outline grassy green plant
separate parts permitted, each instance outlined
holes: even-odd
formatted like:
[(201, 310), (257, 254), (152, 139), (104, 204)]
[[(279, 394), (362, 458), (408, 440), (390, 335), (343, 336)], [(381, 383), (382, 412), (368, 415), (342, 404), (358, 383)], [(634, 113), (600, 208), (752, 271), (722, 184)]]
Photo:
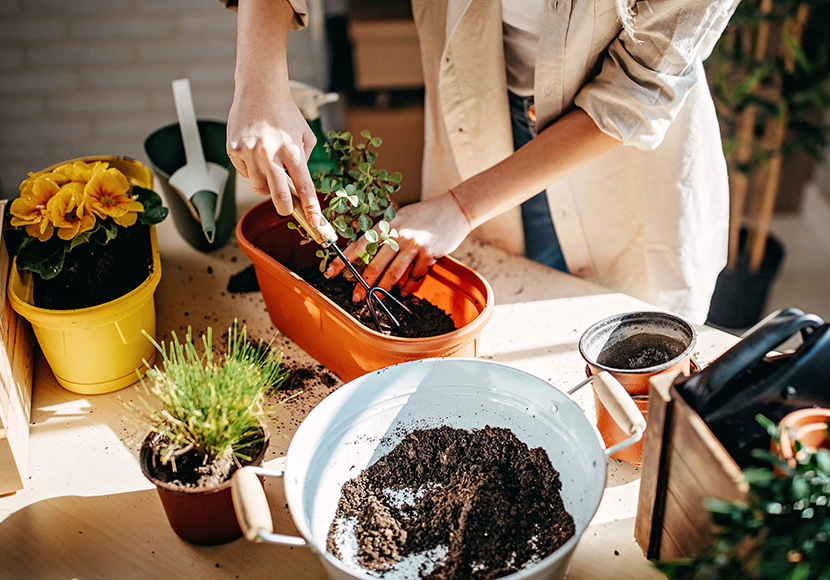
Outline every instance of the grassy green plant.
[[(397, 214), (390, 195), (400, 189), (401, 172), (391, 173), (386, 170), (376, 168), (377, 148), (383, 143), (380, 138), (371, 136), (369, 131), (365, 130), (360, 133), (365, 140), (356, 142), (352, 133), (331, 131), (327, 134), (330, 141), (325, 148), (333, 159), (333, 166), (314, 175), (315, 185), (318, 191), (323, 194), (323, 215), (332, 225), (339, 235), (353, 242), (365, 234), (368, 241), (365, 251), (359, 255), (365, 264), (369, 263), (381, 246), (386, 245), (397, 251), (397, 231), (388, 224)], [(335, 253), (320, 249), (316, 255), (322, 259), (320, 268), (323, 272), (328, 261)], [(289, 224), (293, 229), (297, 229), (297, 225)]]
[(265, 395), (278, 387), (287, 379), (288, 371), (281, 366), (283, 352), (273, 348), (273, 338), (270, 343), (249, 341), (246, 326), (239, 330), (236, 321), (228, 332), (227, 351), (219, 356), (214, 355), (211, 328), (202, 337), (203, 353), (195, 346), (190, 327), (182, 344), (174, 332), (169, 344), (153, 342), (163, 357), (164, 370), (152, 366), (142, 380), (138, 404), (126, 403), (150, 429), (162, 435), (164, 442), (159, 450), (162, 463), (175, 462), (176, 457), (193, 450), (202, 456), (205, 465), (230, 453), (238, 460), (249, 460), (246, 450), (261, 441), (261, 423), (267, 412), (264, 402)]
[[(754, 450), (753, 454), (770, 465), (745, 469), (743, 473), (750, 487), (747, 503), (707, 500), (706, 504), (716, 528), (713, 545), (710, 550), (693, 559), (657, 562), (657, 567), (670, 578), (677, 580), (830, 580), (830, 451), (821, 448), (815, 453), (808, 452), (796, 441), (797, 463), (793, 468), (783, 459), (765, 450)], [(778, 438), (778, 426), (760, 416), (758, 421), (766, 426), (772, 437)]]

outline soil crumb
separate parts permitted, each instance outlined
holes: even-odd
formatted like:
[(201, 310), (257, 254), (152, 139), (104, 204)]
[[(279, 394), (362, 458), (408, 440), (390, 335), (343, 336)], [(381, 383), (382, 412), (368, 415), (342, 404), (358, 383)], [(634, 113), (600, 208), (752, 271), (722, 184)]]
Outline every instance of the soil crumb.
[(444, 426), (439, 428), (412, 431), (390, 452), (344, 485), (336, 514), (327, 539), (327, 550), (346, 563), (388, 580), (395, 578), (418, 578), (428, 580), (495, 579), (518, 571), (546, 558), (575, 534), (575, 525), (560, 496), (561, 482), (545, 451), (540, 448), (530, 449), (508, 429), (487, 427), (473, 432)]
[(337, 384), (338, 379), (321, 365), (312, 365), (286, 364), (289, 371), (288, 377), (282, 385), (280, 390), (290, 392), (309, 388), (318, 384), (328, 387), (332, 387)]

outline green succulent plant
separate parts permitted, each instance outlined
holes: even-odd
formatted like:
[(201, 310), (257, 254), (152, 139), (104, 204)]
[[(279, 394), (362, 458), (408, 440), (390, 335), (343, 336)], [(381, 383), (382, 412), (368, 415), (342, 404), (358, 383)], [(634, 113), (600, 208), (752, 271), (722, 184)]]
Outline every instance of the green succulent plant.
[[(323, 196), (323, 214), (340, 236), (352, 243), (365, 234), (368, 241), (366, 248), (359, 256), (367, 265), (383, 245), (387, 245), (397, 252), (398, 246), (396, 239), (399, 233), (388, 224), (396, 216), (396, 209), (390, 196), (399, 190), (402, 177), (400, 172), (390, 173), (375, 166), (381, 139), (364, 130), (360, 134), (365, 140), (357, 142), (350, 132), (330, 131), (327, 136), (330, 141), (325, 147), (332, 160), (332, 166), (314, 175), (315, 187)], [(334, 252), (319, 250), (316, 255), (321, 258), (320, 270), (324, 271), (329, 260), (334, 256)], [(294, 224), (288, 224), (293, 229), (299, 228)]]

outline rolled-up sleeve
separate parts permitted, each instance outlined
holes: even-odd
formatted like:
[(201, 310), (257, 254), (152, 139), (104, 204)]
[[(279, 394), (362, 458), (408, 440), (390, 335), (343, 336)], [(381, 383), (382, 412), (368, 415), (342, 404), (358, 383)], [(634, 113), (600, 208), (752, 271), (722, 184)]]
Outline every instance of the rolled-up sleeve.
[[(308, 10), (306, 0), (272, 0), (275, 1), (288, 1), (291, 5), (295, 13), (295, 14), (291, 27), (292, 30), (298, 30), (304, 28), (308, 22)], [(232, 9), (236, 9), (238, 6), (239, 0), (218, 0), (226, 7)]]
[(720, 35), (737, 4), (737, 0), (651, 0), (637, 2), (638, 12), (633, 41), (624, 30), (609, 46), (599, 74), (583, 87), (576, 96), (575, 103), (592, 117), (602, 131), (640, 149), (654, 149), (659, 145), (695, 83), (699, 81), (693, 65), (696, 59), (707, 56), (714, 42)]

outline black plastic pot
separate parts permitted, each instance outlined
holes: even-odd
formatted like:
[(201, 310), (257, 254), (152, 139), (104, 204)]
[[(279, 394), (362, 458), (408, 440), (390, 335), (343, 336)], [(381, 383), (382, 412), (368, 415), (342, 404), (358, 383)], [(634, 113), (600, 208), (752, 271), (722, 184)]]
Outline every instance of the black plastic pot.
[[(757, 272), (750, 272), (747, 260), (742, 258), (734, 269), (725, 269), (719, 274), (711, 301), (707, 324), (729, 329), (745, 329), (754, 325), (762, 319), (770, 288), (778, 272), (784, 257), (784, 248), (773, 236), (768, 236), (764, 258)], [(740, 238), (740, 247), (742, 251), (748, 233), (742, 228)]]

